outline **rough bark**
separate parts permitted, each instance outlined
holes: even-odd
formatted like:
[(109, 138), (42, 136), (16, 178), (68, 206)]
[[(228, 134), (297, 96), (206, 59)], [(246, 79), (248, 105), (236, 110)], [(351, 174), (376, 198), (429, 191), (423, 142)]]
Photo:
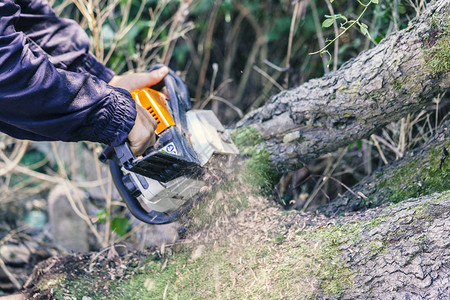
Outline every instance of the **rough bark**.
[(360, 229), (361, 233), (347, 243), (339, 246), (345, 267), (350, 269), (352, 274), (351, 279), (354, 284), (341, 294), (339, 299), (448, 299), (450, 295), (450, 240), (450, 196), (449, 192), (403, 202), (399, 205), (383, 210), (369, 223), (364, 224)]
[[(315, 158), (324, 153), (331, 152), (356, 140), (368, 136), (377, 129), (410, 113), (421, 109), (437, 95), (450, 87), (450, 74), (448, 68), (438, 70), (430, 66), (430, 61), (437, 59), (435, 51), (430, 51), (436, 44), (445, 41), (448, 46), (449, 32), (450, 6), (448, 0), (440, 0), (431, 5), (422, 15), (411, 22), (407, 29), (392, 34), (373, 48), (362, 53), (357, 57), (344, 64), (338, 71), (330, 73), (319, 79), (311, 80), (297, 88), (279, 93), (271, 98), (264, 106), (249, 113), (238, 123), (237, 127), (252, 126), (260, 132), (264, 140), (260, 146), (269, 152), (272, 163), (281, 171), (292, 169), (311, 159)], [(444, 65), (448, 66), (449, 61), (442, 61)]]

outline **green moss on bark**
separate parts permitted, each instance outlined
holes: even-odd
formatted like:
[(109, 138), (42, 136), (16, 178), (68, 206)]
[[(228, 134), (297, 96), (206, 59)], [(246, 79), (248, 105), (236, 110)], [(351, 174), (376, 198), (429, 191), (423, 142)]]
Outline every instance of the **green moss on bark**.
[(450, 72), (450, 36), (446, 36), (441, 38), (429, 49), (424, 50), (425, 61), (426, 65), (430, 68), (434, 76), (437, 76), (448, 73)]
[(245, 151), (246, 148), (255, 146), (264, 141), (264, 140), (260, 132), (256, 129), (250, 126), (243, 126), (245, 127), (240, 127), (235, 130), (232, 132), (231, 137), (234, 142), (239, 149), (241, 151)]
[[(390, 201), (397, 203), (404, 200), (434, 193), (445, 191), (450, 189), (450, 158), (443, 159), (442, 150), (440, 146), (429, 151), (425, 158), (410, 158), (410, 162), (404, 166), (398, 168), (394, 171), (393, 176), (379, 183), (379, 188), (388, 188), (390, 191), (389, 197)], [(450, 146), (450, 142), (443, 144), (448, 149)]]
[(240, 151), (241, 156), (245, 157), (245, 166), (242, 171), (242, 175), (245, 180), (254, 186), (266, 190), (271, 190), (278, 181), (279, 179), (279, 173), (271, 161), (270, 156), (270, 152), (266, 150), (262, 143), (264, 140), (260, 132), (251, 126), (246, 126), (237, 129), (230, 135)]
[(432, 46), (425, 47), (424, 51), (424, 55), (425, 63), (430, 70), (434, 76), (439, 76), (450, 72), (450, 22), (440, 22), (434, 17), (433, 17), (430, 24), (431, 29), (425, 43)]

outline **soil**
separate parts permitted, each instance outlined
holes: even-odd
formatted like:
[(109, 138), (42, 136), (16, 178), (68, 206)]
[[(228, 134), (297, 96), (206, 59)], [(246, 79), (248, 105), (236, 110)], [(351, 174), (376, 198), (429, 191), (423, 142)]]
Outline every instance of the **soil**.
[[(67, 282), (88, 275), (97, 278), (95, 289), (100, 290), (108, 288), (107, 282), (114, 280), (118, 282), (126, 280), (131, 276), (139, 272), (139, 268), (148, 258), (152, 254), (132, 250), (128, 250), (125, 246), (117, 245), (103, 249), (98, 253), (74, 254), (75, 255), (53, 257), (37, 265), (25, 286), (25, 294), (27, 299), (54, 299), (51, 289), (42, 288), (42, 283), (53, 281), (63, 277)], [(62, 291), (66, 288), (61, 285)], [(116, 250), (120, 250), (120, 253)]]

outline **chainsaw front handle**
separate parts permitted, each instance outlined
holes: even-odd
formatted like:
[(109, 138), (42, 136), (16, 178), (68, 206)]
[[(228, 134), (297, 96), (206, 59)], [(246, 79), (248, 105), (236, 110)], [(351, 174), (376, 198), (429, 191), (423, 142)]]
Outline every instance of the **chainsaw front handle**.
[(158, 225), (170, 223), (175, 221), (181, 215), (177, 210), (169, 213), (160, 212), (156, 211), (148, 211), (144, 209), (136, 197), (132, 195), (128, 189), (125, 185), (122, 180), (123, 174), (120, 166), (113, 160), (109, 160), (110, 171), (114, 182), (121, 196), (124, 200), (128, 208), (132, 215), (141, 221), (150, 224)]

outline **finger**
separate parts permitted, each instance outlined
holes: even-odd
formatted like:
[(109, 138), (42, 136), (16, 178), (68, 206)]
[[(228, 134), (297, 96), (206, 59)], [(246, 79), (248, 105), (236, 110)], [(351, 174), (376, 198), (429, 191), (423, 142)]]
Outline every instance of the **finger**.
[(155, 118), (150, 114), (151, 113), (141, 106), (140, 107), (140, 108), (142, 115), (145, 119), (146, 125), (149, 130), (153, 132), (154, 131), (155, 131), (157, 126), (157, 122)]
[(134, 145), (130, 145), (130, 148), (135, 155), (135, 156), (139, 156), (143, 154), (149, 148), (155, 144), (156, 140), (156, 136), (157, 135), (153, 134), (143, 143), (138, 143)]
[(165, 66), (164, 66), (160, 68), (152, 71), (148, 73), (146, 73), (148, 76), (147, 81), (148, 86), (152, 86), (157, 84), (163, 80), (165, 76), (169, 73), (169, 69)]
[(148, 143), (147, 148), (151, 147), (152, 146), (156, 143), (156, 136), (157, 135), (153, 134), (150, 139)]
[(143, 139), (135, 141), (129, 140), (129, 145), (131, 150), (136, 157), (142, 155), (148, 148), (152, 146), (152, 139), (150, 138), (147, 138)]
[(160, 93), (161, 92), (167, 97), (169, 97), (168, 92), (166, 87), (165, 86), (161, 89)]
[(169, 71), (167, 67), (162, 67), (162, 68), (146, 73), (138, 73), (133, 75), (135, 75), (133, 79), (134, 80), (133, 85), (134, 85), (134, 89), (140, 89), (148, 87), (150, 87), (157, 84), (162, 81)]

